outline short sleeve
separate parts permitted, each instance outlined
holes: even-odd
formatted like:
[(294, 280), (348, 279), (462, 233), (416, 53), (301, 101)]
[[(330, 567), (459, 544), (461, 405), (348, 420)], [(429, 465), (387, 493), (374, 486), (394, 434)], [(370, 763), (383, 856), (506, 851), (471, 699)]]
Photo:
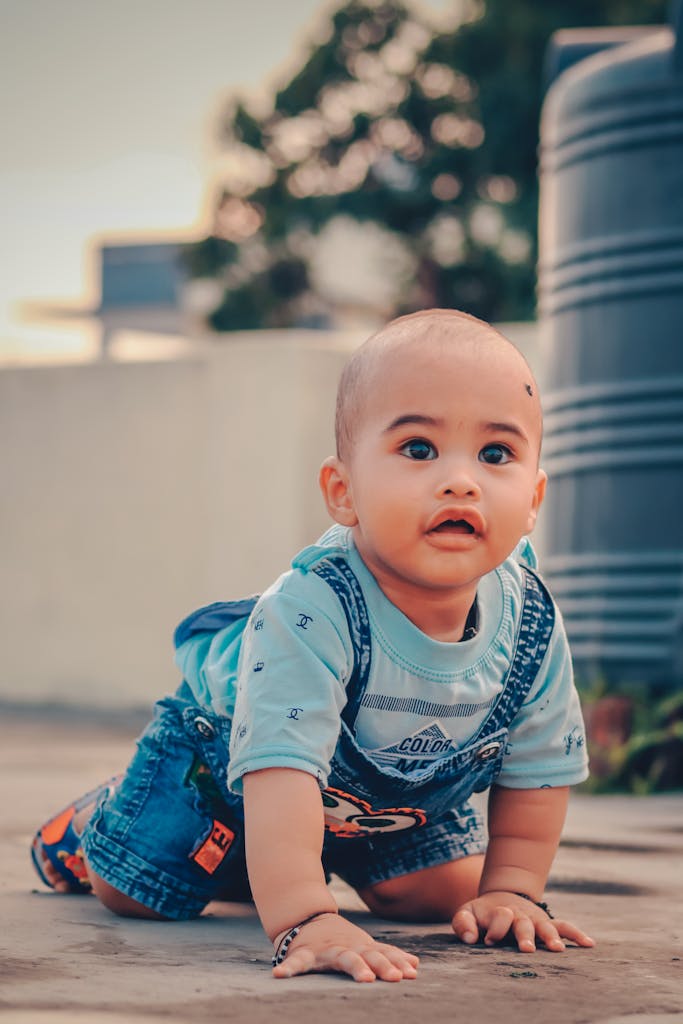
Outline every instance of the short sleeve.
[(325, 582), (314, 576), (312, 587), (318, 594), (302, 596), (297, 587), (265, 593), (253, 611), (243, 639), (238, 669), (237, 690), (231, 739), (228, 783), (233, 792), (241, 793), (243, 774), (271, 767), (291, 767), (314, 774), (322, 788), (326, 785), (331, 761), (340, 730), (340, 713), (346, 701), (345, 686), (353, 667), (353, 652), (344, 615), (338, 600)]
[(573, 785), (585, 780), (589, 776), (584, 724), (578, 696), (574, 683), (570, 651), (560, 613), (556, 609), (556, 622), (547, 653), (528, 696), (512, 724), (502, 770), (497, 781), (501, 786), (512, 788), (537, 788)]

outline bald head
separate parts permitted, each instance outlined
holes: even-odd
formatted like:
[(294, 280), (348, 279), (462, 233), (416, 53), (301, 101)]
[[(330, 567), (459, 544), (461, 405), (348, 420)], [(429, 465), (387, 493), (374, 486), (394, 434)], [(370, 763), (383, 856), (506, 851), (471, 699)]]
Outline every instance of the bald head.
[(349, 458), (364, 417), (373, 397), (382, 386), (382, 376), (395, 357), (414, 349), (415, 373), (419, 373), (421, 352), (447, 347), (450, 353), (459, 349), (469, 355), (474, 351), (482, 356), (482, 369), (491, 360), (504, 359), (518, 365), (521, 371), (521, 381), (537, 421), (539, 444), (542, 430), (542, 418), (537, 386), (532, 372), (523, 356), (507, 338), (486, 322), (458, 310), (429, 309), (404, 316), (389, 322), (356, 350), (344, 369), (338, 386), (335, 425), (337, 456), (343, 461)]

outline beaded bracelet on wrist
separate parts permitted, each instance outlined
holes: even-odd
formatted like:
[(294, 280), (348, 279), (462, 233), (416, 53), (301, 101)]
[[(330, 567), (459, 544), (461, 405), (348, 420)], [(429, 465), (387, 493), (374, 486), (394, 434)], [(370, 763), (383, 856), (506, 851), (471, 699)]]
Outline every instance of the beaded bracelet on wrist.
[(551, 920), (555, 918), (551, 912), (547, 903), (541, 901), (537, 901), (527, 894), (521, 892), (517, 892), (513, 894), (518, 896), (532, 903), (544, 911)]
[(276, 944), (274, 953), (272, 959), (272, 966), (276, 966), (283, 962), (286, 957), (289, 947), (304, 926), (319, 918), (328, 914), (336, 915), (338, 911), (324, 911), (322, 912), (316, 912), (284, 932), (279, 940)]

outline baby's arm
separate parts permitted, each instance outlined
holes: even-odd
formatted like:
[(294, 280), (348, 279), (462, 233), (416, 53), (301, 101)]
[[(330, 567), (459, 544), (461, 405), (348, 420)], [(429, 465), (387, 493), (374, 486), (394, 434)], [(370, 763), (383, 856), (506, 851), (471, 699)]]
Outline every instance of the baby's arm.
[(324, 827), (323, 806), (317, 781), (306, 772), (287, 768), (270, 768), (246, 774), (243, 779), (247, 865), (252, 892), (264, 929), (272, 941), (276, 942), (294, 926), (314, 915), (323, 914), (305, 925), (289, 947), (285, 959), (273, 968), (274, 976), (280, 978), (315, 971), (336, 971), (349, 974), (357, 981), (397, 981), (415, 976), (418, 958), (393, 946), (377, 943), (368, 933), (338, 915), (336, 905), (327, 886), (321, 860)]
[(595, 942), (570, 922), (553, 920), (534, 902), (541, 901), (547, 878), (557, 849), (566, 812), (569, 791), (567, 787), (528, 790), (492, 787), (489, 802), (489, 842), (478, 897), (459, 908), (453, 920), (453, 929), (465, 943), (477, 942), (480, 927), (484, 931), (486, 944), (501, 941), (511, 929), (521, 952), (533, 952), (536, 947), (536, 937), (540, 938), (550, 951), (560, 951), (565, 948), (563, 937), (583, 946), (592, 946)]

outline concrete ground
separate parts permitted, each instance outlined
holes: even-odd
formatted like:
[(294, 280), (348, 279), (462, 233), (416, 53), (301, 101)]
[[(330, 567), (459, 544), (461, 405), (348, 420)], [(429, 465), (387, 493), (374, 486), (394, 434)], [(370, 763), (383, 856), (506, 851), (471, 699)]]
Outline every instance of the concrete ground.
[(44, 889), (32, 872), (27, 849), (36, 826), (91, 784), (119, 769), (128, 760), (133, 732), (128, 726), (5, 712), (0, 717), (0, 864), (0, 1024), (109, 1024), (163, 1021), (188, 1022), (334, 1022), (357, 1016), (381, 1024), (406, 1020), (493, 1022), (551, 1021), (555, 1024), (683, 1024), (682, 919), (683, 898), (683, 794), (643, 798), (573, 796), (565, 836), (548, 885), (548, 899), (557, 915), (573, 919), (598, 940), (596, 949), (523, 955), (510, 948), (468, 948), (458, 944), (445, 927), (383, 922), (370, 916), (352, 893), (338, 885), (337, 894), (350, 917), (375, 934), (421, 955), (417, 981), (360, 985), (340, 976), (320, 975), (275, 982), (269, 974), (270, 946), (251, 907), (215, 903), (196, 923), (172, 924), (116, 919), (89, 897), (59, 896)]

